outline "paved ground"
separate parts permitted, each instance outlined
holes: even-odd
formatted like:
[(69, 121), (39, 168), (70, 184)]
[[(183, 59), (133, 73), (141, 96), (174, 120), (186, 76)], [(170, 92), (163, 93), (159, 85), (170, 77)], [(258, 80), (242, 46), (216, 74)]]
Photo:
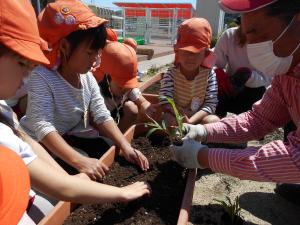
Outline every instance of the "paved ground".
[[(169, 40), (159, 40), (155, 39), (157, 40), (152, 40), (151, 43), (150, 43), (146, 45), (139, 45), (138, 48), (145, 49), (153, 49), (154, 51), (153, 59), (154, 58), (155, 58), (167, 55), (173, 53), (173, 47), (170, 42)], [(145, 55), (138, 55), (138, 62), (147, 60), (147, 56)]]
[(140, 48), (148, 49), (152, 49), (154, 50), (154, 54), (151, 60), (147, 60), (147, 56), (143, 55), (138, 55), (138, 61), (139, 59), (138, 67), (140, 72), (145, 73), (152, 67), (156, 67), (157, 68), (173, 62), (174, 58), (174, 54), (173, 47), (169, 41), (165, 40), (152, 40), (151, 44), (137, 46)]
[(172, 63), (174, 60), (174, 54), (171, 54), (167, 55), (156, 58), (149, 60), (143, 61), (138, 63), (138, 67), (139, 71), (143, 73), (143, 74), (147, 73), (147, 72), (151, 67), (155, 67), (158, 68), (164, 66), (164, 65)]

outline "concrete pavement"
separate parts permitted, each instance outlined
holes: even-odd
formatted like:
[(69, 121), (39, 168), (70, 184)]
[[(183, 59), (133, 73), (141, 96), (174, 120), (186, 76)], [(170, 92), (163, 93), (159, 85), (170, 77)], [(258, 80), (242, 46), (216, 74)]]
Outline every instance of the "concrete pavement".
[(154, 58), (150, 60), (146, 60), (144, 61), (138, 62), (138, 68), (141, 73), (146, 74), (148, 70), (152, 67), (157, 67), (155, 68), (161, 67), (167, 64), (173, 63), (175, 54), (174, 53), (172, 54), (167, 55), (160, 57)]

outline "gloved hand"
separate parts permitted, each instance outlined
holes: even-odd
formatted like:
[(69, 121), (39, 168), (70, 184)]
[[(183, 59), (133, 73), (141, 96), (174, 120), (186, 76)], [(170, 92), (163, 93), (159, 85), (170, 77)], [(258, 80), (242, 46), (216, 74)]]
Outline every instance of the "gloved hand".
[(183, 145), (179, 146), (171, 145), (170, 148), (173, 160), (176, 161), (182, 166), (186, 168), (191, 168), (189, 169), (197, 168), (204, 169), (204, 167), (199, 164), (198, 159), (198, 152), (202, 150), (208, 149), (208, 147), (192, 139), (187, 139), (183, 141)]
[(194, 139), (200, 142), (205, 142), (207, 138), (207, 132), (204, 126), (200, 124), (196, 125), (195, 125), (184, 123), (183, 126), (185, 130), (186, 134), (184, 138), (182, 139)]
[(230, 78), (231, 82), (234, 86), (239, 87), (243, 87), (248, 80), (251, 76), (252, 72), (251, 69), (250, 69), (246, 67), (242, 67), (238, 69), (237, 70)]

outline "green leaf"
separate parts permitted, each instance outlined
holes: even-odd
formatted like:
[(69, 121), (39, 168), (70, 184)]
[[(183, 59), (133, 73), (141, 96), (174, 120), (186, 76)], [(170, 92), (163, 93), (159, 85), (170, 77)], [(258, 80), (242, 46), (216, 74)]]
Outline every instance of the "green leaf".
[(153, 128), (151, 129), (147, 132), (146, 137), (148, 137), (153, 133), (158, 130), (162, 130), (159, 128)]

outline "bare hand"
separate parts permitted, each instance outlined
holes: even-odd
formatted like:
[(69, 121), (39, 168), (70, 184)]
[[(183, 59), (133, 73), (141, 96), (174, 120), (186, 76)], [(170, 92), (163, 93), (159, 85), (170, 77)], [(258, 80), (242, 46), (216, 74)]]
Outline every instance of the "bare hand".
[(101, 181), (108, 171), (109, 169), (105, 164), (101, 163), (98, 159), (86, 157), (83, 157), (79, 164), (78, 168), (79, 172), (84, 173), (89, 176), (92, 180), (97, 181)]
[(148, 183), (144, 182), (137, 182), (132, 184), (121, 188), (122, 190), (123, 198), (122, 196), (122, 201), (126, 202), (134, 200), (141, 197), (145, 195), (150, 195), (151, 191), (151, 189)]
[(127, 150), (124, 150), (123, 153), (126, 160), (134, 164), (137, 164), (141, 169), (145, 171), (149, 169), (149, 163), (147, 158), (138, 150), (131, 147)]

